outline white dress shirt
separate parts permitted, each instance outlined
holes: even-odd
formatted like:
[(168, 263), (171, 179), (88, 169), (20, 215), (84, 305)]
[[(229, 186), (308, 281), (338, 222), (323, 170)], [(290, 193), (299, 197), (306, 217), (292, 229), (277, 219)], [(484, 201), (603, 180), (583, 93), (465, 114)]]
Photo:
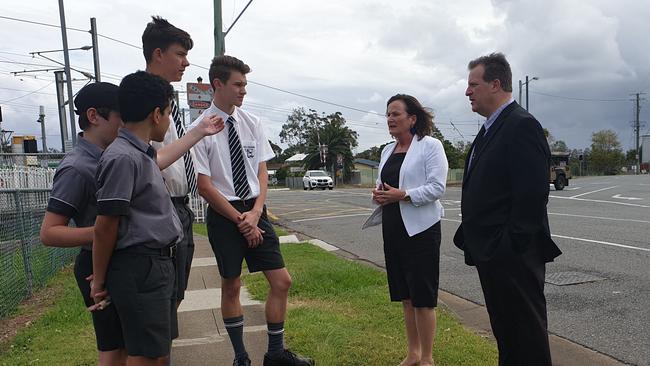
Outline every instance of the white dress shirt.
[[(183, 157), (181, 157), (162, 171), (161, 172), (166, 186), (169, 192), (171, 197), (180, 197), (187, 196), (189, 192), (187, 177), (185, 171), (185, 166)], [(162, 142), (151, 141), (151, 145), (157, 150), (160, 150), (161, 148), (170, 144), (178, 139), (175, 123), (170, 114), (170, 123), (168, 129)], [(191, 158), (195, 159), (194, 153)], [(192, 153), (192, 149), (190, 149), (190, 153)]]
[[(205, 137), (194, 146), (195, 158), (194, 162), (197, 173), (211, 177), (212, 184), (224, 195), (227, 200), (232, 201), (241, 199), (235, 194), (233, 182), (230, 152), (228, 141), (228, 126), (222, 131), (214, 135)], [(259, 118), (235, 106), (232, 116), (236, 121), (233, 126), (237, 131), (244, 152), (246, 173), (251, 193), (246, 199), (256, 198), (260, 193), (260, 186), (258, 175), (260, 163), (269, 160), (275, 156), (261, 124)], [(226, 121), (230, 116), (211, 103), (210, 107), (203, 112), (191, 125), (190, 129), (196, 126), (205, 116), (215, 114)]]

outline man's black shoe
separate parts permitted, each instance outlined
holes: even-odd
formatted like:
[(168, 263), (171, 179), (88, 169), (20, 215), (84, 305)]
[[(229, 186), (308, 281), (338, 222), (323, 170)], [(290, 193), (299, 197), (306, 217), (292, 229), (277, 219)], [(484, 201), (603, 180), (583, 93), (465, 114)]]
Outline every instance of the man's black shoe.
[(282, 353), (276, 356), (270, 356), (268, 352), (264, 356), (263, 366), (314, 366), (315, 364), (314, 360), (310, 358), (305, 358), (298, 355), (294, 353), (287, 349), (285, 349)]
[(247, 357), (243, 357), (245, 358), (235, 358), (233, 362), (233, 366), (251, 366), (251, 360)]

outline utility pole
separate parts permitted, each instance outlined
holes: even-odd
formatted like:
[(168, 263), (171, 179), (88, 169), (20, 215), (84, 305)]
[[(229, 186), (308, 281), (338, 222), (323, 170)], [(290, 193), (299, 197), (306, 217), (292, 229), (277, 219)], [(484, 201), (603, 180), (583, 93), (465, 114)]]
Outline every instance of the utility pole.
[(221, 0), (214, 0), (214, 52), (215, 56), (220, 56), (225, 54), (225, 37), (223, 31), (222, 9)]
[(529, 81), (528, 76), (527, 74), (525, 80), (526, 92), (526, 109), (528, 112), (529, 108), (529, 86), (528, 88)]
[(43, 105), (39, 106), (39, 119), (36, 121), (41, 124), (42, 145), (42, 151), (43, 153), (47, 153), (46, 133), (45, 126), (45, 110)]
[(523, 80), (519, 79), (519, 95), (518, 102), (521, 106), (522, 104), (522, 81)]
[(70, 120), (71, 133), (72, 145), (75, 146), (76, 144), (76, 131), (74, 111), (73, 98), (72, 81), (70, 69), (69, 51), (68, 50), (67, 34), (65, 18), (65, 14), (63, 0), (59, 0), (59, 8), (61, 27), (64, 58), (66, 79), (68, 88), (67, 92), (68, 96), (68, 101)]
[(95, 81), (100, 83), (101, 79), (100, 70), (99, 58), (98, 41), (98, 37), (96, 23), (96, 18), (92, 17), (94, 18), (90, 18), (91, 27), (90, 31), (92, 40), (93, 58), (94, 65)]
[(246, 10), (253, 0), (249, 0), (248, 2), (240, 13), (230, 26), (225, 32), (222, 31), (223, 27), (222, 12), (221, 0), (214, 0), (214, 28), (215, 50), (215, 56), (225, 55), (225, 37), (230, 31)]
[(61, 144), (63, 152), (67, 152), (66, 145), (67, 140), (68, 142), (68, 132), (67, 125), (65, 108), (64, 91), (64, 71), (59, 70), (54, 72), (55, 76), (55, 80), (57, 96), (57, 109), (59, 117), (61, 137)]
[(636, 161), (636, 170), (635, 174), (640, 174), (640, 165), (641, 161), (640, 150), (640, 128), (641, 130), (640, 121), (640, 101), (645, 99), (640, 96), (646, 93), (637, 93), (633, 94), (636, 98), (632, 100), (635, 102), (635, 119), (634, 123), (635, 139)]

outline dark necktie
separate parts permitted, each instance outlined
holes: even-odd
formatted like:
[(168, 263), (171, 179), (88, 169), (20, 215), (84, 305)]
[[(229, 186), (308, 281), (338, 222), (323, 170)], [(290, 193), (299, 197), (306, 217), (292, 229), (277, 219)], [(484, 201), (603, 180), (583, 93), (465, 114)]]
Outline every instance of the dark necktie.
[(472, 149), (470, 163), (470, 168), (472, 164), (480, 151), (485, 140), (485, 135), (486, 133), (485, 126), (482, 126), (472, 146)]
[(233, 182), (235, 193), (242, 200), (246, 199), (250, 193), (250, 187), (247, 179), (244, 159), (245, 158), (241, 143), (237, 132), (234, 126), (235, 120), (231, 115), (227, 120), (228, 130), (228, 140), (231, 159), (231, 163)]
[[(184, 164), (186, 177), (190, 195), (196, 196), (198, 191), (197, 187), (197, 183), (194, 166), (192, 159), (191, 153), (189, 151), (183, 155)], [(179, 139), (184, 136), (185, 130), (180, 117), (179, 109), (176, 103), (176, 100), (172, 98), (171, 101), (171, 111), (177, 133)]]

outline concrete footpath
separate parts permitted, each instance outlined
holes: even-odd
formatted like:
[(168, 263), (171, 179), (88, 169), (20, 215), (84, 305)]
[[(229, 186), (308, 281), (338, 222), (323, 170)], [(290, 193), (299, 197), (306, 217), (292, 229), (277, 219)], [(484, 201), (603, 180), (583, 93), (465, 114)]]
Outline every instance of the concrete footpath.
[[(174, 340), (172, 348), (172, 366), (223, 366), (232, 365), (234, 354), (221, 316), (220, 305), (221, 294), (220, 287), (220, 278), (215, 258), (207, 238), (199, 235), (195, 235), (195, 251), (187, 289), (184, 300), (178, 310), (179, 332), (179, 338)], [(267, 347), (266, 324), (264, 313), (264, 304), (250, 299), (248, 292), (242, 288), (241, 297), (241, 302), (244, 308), (245, 323), (244, 332), (244, 340), (253, 365), (262, 365), (263, 357)]]
[[(187, 292), (178, 312), (179, 328), (179, 338), (173, 342), (172, 355), (172, 366), (201, 366), (206, 365), (225, 366), (232, 365), (234, 354), (223, 323), (220, 308), (220, 278), (213, 252), (206, 237), (195, 235), (195, 252)], [(244, 340), (253, 366), (260, 366), (267, 348), (266, 326), (263, 303), (252, 300), (244, 287), (240, 295), (245, 317)], [(620, 366), (624, 364), (612, 358), (552, 334), (550, 339), (553, 362), (555, 366)], [(491, 337), (489, 320), (485, 307), (440, 290), (439, 304), (455, 314), (464, 326), (480, 334)], [(328, 251), (353, 260), (358, 258), (320, 240), (313, 239), (309, 242)], [(280, 238), (282, 243), (298, 242), (298, 238), (292, 235)], [(368, 261), (361, 261), (367, 265)], [(310, 238), (301, 238), (306, 241)]]

